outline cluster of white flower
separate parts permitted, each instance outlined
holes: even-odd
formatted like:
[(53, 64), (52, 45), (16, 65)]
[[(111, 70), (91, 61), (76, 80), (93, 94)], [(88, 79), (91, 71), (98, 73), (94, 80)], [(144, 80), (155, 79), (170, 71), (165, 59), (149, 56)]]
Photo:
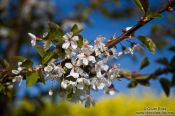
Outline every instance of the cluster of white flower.
[[(105, 38), (101, 36), (98, 36), (94, 42), (94, 46), (89, 44), (88, 41), (84, 40), (81, 47), (79, 47), (78, 43), (80, 39), (78, 35), (75, 35), (71, 32), (65, 34), (62, 38), (63, 42), (62, 46), (61, 46), (65, 53), (65, 60), (64, 58), (62, 62), (55, 62), (58, 60), (51, 60), (47, 65), (43, 65), (43, 71), (45, 79), (46, 80), (55, 80), (59, 81), (60, 88), (63, 90), (61, 94), (64, 95), (71, 96), (71, 100), (77, 102), (83, 102), (86, 104), (93, 104), (94, 100), (93, 102), (91, 95), (90, 97), (90, 91), (93, 90), (104, 90), (104, 94), (105, 93), (112, 95), (115, 94), (115, 89), (112, 83), (115, 79), (120, 76), (119, 74), (120, 70), (119, 66), (115, 64), (113, 65), (109, 65), (108, 61), (112, 59), (117, 59), (120, 55), (125, 54), (133, 54), (133, 52), (138, 46), (137, 44), (133, 44), (131, 48), (123, 48), (121, 52), (116, 52), (116, 49), (113, 48), (109, 49), (105, 47), (104, 40)], [(31, 41), (32, 46), (35, 46), (36, 44), (37, 37), (29, 32), (29, 36), (30, 36), (32, 40)], [(20, 63), (19, 62), (18, 69), (19, 70), (13, 70), (12, 73), (17, 74), (19, 74), (22, 69), (22, 67), (20, 67)], [(14, 81), (19, 79), (22, 80), (22, 75), (19, 75), (15, 77)], [(49, 92), (49, 95), (53, 95), (55, 91), (51, 88)], [(43, 49), (45, 45), (44, 43), (43, 47)], [(91, 103), (88, 102), (91, 101)]]
[(44, 66), (44, 71), (46, 74), (46, 78), (53, 80), (57, 79), (58, 78), (63, 76), (65, 72), (61, 65), (56, 65), (53, 63), (49, 63), (45, 68)]
[(12, 70), (12, 73), (16, 75), (12, 81), (13, 82), (19, 82), (19, 85), (20, 87), (23, 77), (20, 73), (23, 69), (23, 67), (21, 67), (22, 62), (18, 62), (18, 66), (17, 70)]

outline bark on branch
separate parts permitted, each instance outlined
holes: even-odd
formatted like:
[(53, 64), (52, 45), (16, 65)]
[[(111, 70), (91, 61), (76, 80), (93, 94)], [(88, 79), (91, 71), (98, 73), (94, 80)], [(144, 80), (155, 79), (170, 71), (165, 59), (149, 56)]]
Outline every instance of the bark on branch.
[[(155, 18), (151, 18), (147, 20), (143, 20), (147, 17), (141, 17), (138, 23), (130, 29), (114, 39), (110, 41), (106, 44), (106, 47), (111, 48), (113, 47), (118, 43), (122, 41), (128, 36), (133, 33), (140, 28), (146, 24), (154, 19)], [(164, 6), (159, 10), (158, 9), (157, 13), (161, 13), (160, 14), (166, 11), (167, 11), (171, 10), (169, 8), (174, 6), (175, 4), (175, 0), (169, 0), (169, 3)]]

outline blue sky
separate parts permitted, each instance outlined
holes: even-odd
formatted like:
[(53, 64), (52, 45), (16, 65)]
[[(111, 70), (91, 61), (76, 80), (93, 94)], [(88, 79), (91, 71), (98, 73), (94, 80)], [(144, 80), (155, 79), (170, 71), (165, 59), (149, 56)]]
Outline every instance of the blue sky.
[[(117, 36), (121, 34), (121, 30), (127, 27), (132, 26), (136, 23), (137, 19), (138, 18), (127, 19), (117, 20), (113, 20), (104, 16), (98, 12), (97, 13), (96, 11), (91, 14), (90, 18), (91, 18), (93, 22), (93, 26), (85, 26), (84, 30), (82, 33), (83, 36), (90, 41), (95, 39), (98, 35), (102, 35), (106, 37), (107, 38), (109, 38), (116, 33), (116, 37)], [(125, 68), (134, 71), (140, 71), (141, 73), (145, 73), (145, 74), (153, 72), (156, 68), (160, 67), (160, 65), (155, 64), (154, 61), (156, 58), (164, 56), (168, 56), (168, 58), (172, 58), (173, 54), (164, 49), (162, 52), (158, 51), (153, 55), (150, 53), (145, 49), (147, 58), (150, 58), (151, 65), (146, 68), (142, 71), (139, 70), (140, 63), (141, 61), (145, 56), (140, 56), (139, 54), (138, 62), (134, 63), (131, 59), (127, 57), (123, 57), (116, 61), (116, 63), (120, 64), (120, 68)], [(151, 86), (146, 88), (142, 86), (139, 85), (136, 89), (132, 89), (132, 90), (127, 88), (127, 85), (129, 81), (125, 80), (121, 80), (123, 81), (115, 81), (114, 84), (117, 90), (121, 93), (130, 93), (134, 91), (138, 93), (143, 92), (143, 90), (153, 90), (159, 96), (162, 90), (158, 81), (159, 80), (155, 80), (151, 81)], [(78, 2), (82, 2), (86, 3), (86, 1), (82, 0), (55, 0), (56, 6), (55, 4), (56, 9), (61, 11), (60, 15), (55, 18), (58, 19), (60, 18), (60, 16), (68, 15), (71, 13), (69, 12), (73, 10), (73, 5), (77, 3)], [(150, 27), (155, 24), (159, 24), (164, 22), (165, 18), (161, 18), (153, 21), (141, 28), (136, 32), (136, 35), (148, 35), (149, 33)], [(24, 83), (22, 87), (21, 85), (19, 88), (18, 96), (23, 96), (26, 89)], [(34, 95), (37, 95), (39, 91), (34, 87), (30, 88), (26, 90), (28, 91)], [(99, 92), (92, 92), (93, 97), (94, 95), (96, 99), (100, 98), (103, 94), (102, 90)], [(42, 86), (44, 90), (45, 89), (49, 88), (49, 84)], [(167, 75), (162, 75), (169, 78), (171, 76)], [(153, 4), (157, 4), (154, 1)], [(175, 90), (172, 89), (172, 91), (175, 91)]]

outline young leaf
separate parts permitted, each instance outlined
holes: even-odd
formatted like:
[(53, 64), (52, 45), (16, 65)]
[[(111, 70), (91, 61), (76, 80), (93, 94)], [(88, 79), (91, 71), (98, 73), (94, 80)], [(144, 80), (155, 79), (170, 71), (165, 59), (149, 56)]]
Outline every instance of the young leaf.
[(84, 40), (82, 36), (81, 35), (77, 35), (79, 36), (78, 47), (80, 47), (81, 48), (83, 44), (83, 40)]
[(12, 58), (16, 61), (21, 62), (23, 62), (27, 59), (25, 57), (21, 56), (15, 56)]
[(142, 36), (138, 36), (138, 39), (148, 48), (150, 52), (154, 54), (155, 52), (156, 46), (152, 39), (148, 37)]
[(56, 46), (57, 50), (57, 53), (59, 57), (64, 58), (65, 56), (65, 50), (61, 47), (63, 46), (58, 45)]
[(132, 81), (128, 84), (128, 88), (135, 88), (137, 85), (138, 84), (137, 81)]
[(37, 51), (40, 55), (42, 58), (46, 52), (45, 51), (43, 47), (38, 45), (35, 46), (35, 47)]
[(161, 58), (160, 58), (156, 60), (156, 63), (167, 66), (168, 64), (169, 66), (169, 62), (167, 58), (165, 57)]
[(75, 35), (81, 32), (83, 30), (79, 29), (78, 28), (77, 24), (74, 24), (72, 28), (71, 29), (71, 33), (72, 31), (74, 35)]
[(146, 14), (148, 10), (149, 6), (149, 1), (147, 0), (135, 0), (136, 5)]
[(49, 28), (50, 31), (49, 31), (47, 35), (44, 39), (47, 40), (60, 40), (64, 34), (63, 32), (57, 24), (52, 22), (48, 22)]
[(141, 69), (142, 69), (149, 65), (150, 63), (147, 57), (145, 57), (142, 62), (140, 68)]
[(168, 95), (169, 97), (170, 91), (170, 86), (171, 84), (169, 80), (165, 78), (160, 78), (160, 80), (159, 80), (163, 90), (164, 90), (164, 91), (167, 97)]
[(35, 83), (36, 85), (36, 83), (38, 79), (38, 73), (34, 72), (35, 73), (27, 73), (26, 76), (26, 86), (29, 87), (33, 86)]
[(28, 59), (24, 61), (21, 65), (22, 67), (26, 67), (27, 68), (32, 67), (33, 64), (31, 60)]
[(0, 93), (4, 93), (5, 92), (5, 88), (3, 84), (0, 83)]
[(150, 84), (148, 80), (139, 80), (138, 83), (142, 85), (147, 87), (151, 85)]
[(3, 59), (1, 60), (0, 61), (0, 65), (4, 68), (9, 68), (10, 66), (10, 64), (6, 61), (8, 60)]
[(49, 51), (51, 52), (47, 52), (43, 57), (41, 61), (42, 64), (44, 64), (48, 63), (51, 58), (54, 58), (52, 57), (56, 54), (55, 53), (54, 51)]
[(44, 84), (45, 84), (45, 79), (42, 72), (39, 72), (40, 82)]
[(151, 19), (152, 18), (161, 18), (161, 14), (160, 13), (152, 12), (153, 13), (149, 13), (147, 16), (147, 18)]

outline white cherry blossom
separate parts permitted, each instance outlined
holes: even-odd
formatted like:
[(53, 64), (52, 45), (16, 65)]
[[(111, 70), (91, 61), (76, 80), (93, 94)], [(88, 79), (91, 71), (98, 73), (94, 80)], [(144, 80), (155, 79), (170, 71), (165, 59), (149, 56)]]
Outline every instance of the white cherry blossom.
[(106, 85), (107, 87), (105, 80), (104, 82), (105, 79), (96, 78), (92, 78), (91, 83), (91, 87), (95, 90), (101, 90), (105, 88)]
[(119, 74), (119, 70), (120, 71), (118, 66), (117, 65), (113, 65), (111, 69), (109, 69), (109, 71), (107, 73), (108, 78), (112, 79), (111, 80), (116, 78), (120, 76)]
[(70, 46), (72, 49), (76, 49), (78, 46), (77, 42), (79, 39), (79, 37), (77, 36), (73, 36), (73, 33), (71, 32), (66, 34), (63, 36), (63, 38), (65, 42), (64, 44), (63, 42), (62, 48), (64, 49), (68, 49)]
[(53, 63), (49, 63), (45, 68), (44, 66), (44, 70), (47, 76), (47, 78), (53, 79), (57, 79), (58, 77), (62, 77), (63, 76), (65, 72), (61, 65), (56, 65)]
[(47, 72), (51, 72), (53, 70), (53, 66), (50, 64), (44, 68), (44, 71)]
[(77, 83), (76, 87), (81, 90), (83, 90), (85, 85), (90, 85), (90, 80), (85, 78), (77, 78), (76, 83)]
[(27, 34), (30, 36), (31, 40), (31, 45), (34, 46), (36, 45), (36, 42), (37, 38), (34, 34), (30, 33)]
[(101, 36), (98, 36), (94, 42), (94, 47), (96, 56), (99, 56), (100, 55), (107, 50), (107, 46), (106, 48), (105, 45), (103, 42), (105, 38)]
[(104, 64), (104, 61), (100, 61), (96, 63), (95, 66), (96, 73), (97, 75), (95, 76), (99, 77), (102, 77), (102, 71), (107, 71), (109, 67), (108, 65)]
[(91, 55), (87, 55), (83, 53), (81, 53), (77, 55), (78, 60), (77, 63), (78, 67), (79, 66), (83, 64), (84, 65), (88, 65), (89, 62), (95, 63), (96, 62), (95, 57)]
[(123, 50), (123, 53), (126, 54), (133, 54), (133, 49), (131, 48), (127, 48)]
[(75, 82), (67, 80), (63, 80), (61, 83), (61, 87), (64, 89), (67, 89), (69, 85), (70, 86), (74, 87), (78, 84)]
[(20, 75), (20, 73), (23, 69), (23, 67), (21, 67), (22, 63), (23, 62), (18, 62), (18, 65), (17, 70), (12, 70), (13, 75), (14, 74), (18, 76), (15, 76), (12, 80), (12, 82), (19, 82), (19, 86), (20, 86), (23, 79), (23, 77), (24, 76)]
[(65, 67), (68, 67), (66, 68), (71, 69), (70, 73), (67, 77), (73, 76), (71, 77), (77, 78), (81, 75), (84, 75), (84, 71), (77, 65), (76, 60), (77, 59), (73, 59), (72, 58), (71, 63), (65, 63)]
[(49, 91), (49, 95), (52, 96), (54, 92), (53, 91), (51, 88)]

